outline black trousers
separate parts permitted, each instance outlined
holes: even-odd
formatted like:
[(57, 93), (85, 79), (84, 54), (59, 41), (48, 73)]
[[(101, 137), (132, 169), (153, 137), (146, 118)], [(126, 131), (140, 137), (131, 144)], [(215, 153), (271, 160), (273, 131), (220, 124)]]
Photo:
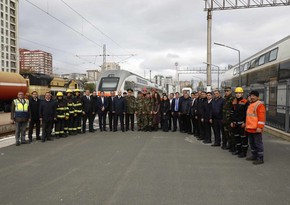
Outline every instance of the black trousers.
[(104, 130), (106, 130), (106, 120), (107, 112), (106, 111), (104, 112), (98, 112), (99, 123), (99, 127), (101, 131)]
[(175, 130), (177, 130), (177, 121), (180, 127), (180, 119), (179, 112), (173, 112), (173, 117), (172, 115), (173, 121), (173, 130), (177, 131)]
[(199, 138), (204, 139), (205, 139), (205, 123), (201, 121), (201, 116), (198, 116), (198, 125), (200, 134), (199, 132)]
[(81, 133), (81, 127), (82, 115), (83, 114), (79, 113), (74, 117), (74, 130), (78, 132), (79, 133)]
[(114, 131), (117, 131), (118, 119), (119, 118), (120, 118), (121, 130), (124, 131), (124, 114), (116, 114), (115, 112), (114, 119)]
[(182, 121), (182, 124), (180, 124), (180, 131), (183, 132), (187, 132), (185, 133), (191, 132), (191, 129), (190, 116), (186, 114), (181, 114), (180, 117), (180, 121)]
[(69, 132), (71, 134), (74, 130), (74, 114), (70, 114), (69, 117), (70, 118), (65, 121), (65, 132)]
[(55, 135), (58, 136), (62, 135), (64, 134), (65, 120), (64, 118), (58, 118), (56, 122), (55, 123)]
[(28, 136), (30, 140), (32, 140), (32, 136), (34, 127), (35, 124), (36, 130), (36, 138), (39, 139), (40, 135), (40, 121), (39, 119), (35, 120), (37, 119), (31, 119), (30, 123), (29, 124), (29, 131)]
[(199, 134), (198, 129), (198, 119), (197, 121), (195, 114), (193, 117), (192, 114), (190, 118), (191, 122), (191, 133), (192, 131), (193, 135), (198, 136), (198, 132)]
[(85, 113), (83, 116), (83, 121), (82, 128), (83, 132), (86, 132), (86, 123), (88, 119), (89, 122), (89, 131), (93, 131), (94, 130), (93, 127), (93, 117), (94, 117), (92, 113)]
[(110, 112), (108, 113), (109, 121), (109, 128), (111, 132), (113, 130), (114, 122), (114, 117), (115, 113)]
[(222, 119), (213, 119), (213, 126), (214, 136), (215, 142), (213, 143), (220, 145), (221, 143), (221, 133), (223, 137), (224, 135), (224, 131), (222, 123)]
[(211, 133), (212, 124), (208, 121), (210, 120), (205, 120), (204, 123), (204, 140), (208, 142), (211, 142), (211, 134), (212, 132)]
[(54, 123), (53, 120), (43, 120), (42, 123), (42, 140), (44, 141), (51, 138), (51, 135), (53, 124)]
[(172, 126), (172, 123), (173, 119), (172, 121), (173, 117), (171, 112), (170, 110), (170, 114), (168, 116), (168, 130), (171, 130)]
[(169, 115), (172, 115), (170, 114), (166, 114), (168, 115), (163, 115), (162, 118), (161, 123), (162, 121), (162, 130), (166, 132), (168, 132), (169, 128)]
[(129, 129), (129, 124), (131, 124), (131, 129), (133, 132), (134, 128), (134, 114), (126, 114), (125, 117), (126, 115), (125, 119), (126, 118), (125, 122), (126, 126), (126, 131), (130, 130)]

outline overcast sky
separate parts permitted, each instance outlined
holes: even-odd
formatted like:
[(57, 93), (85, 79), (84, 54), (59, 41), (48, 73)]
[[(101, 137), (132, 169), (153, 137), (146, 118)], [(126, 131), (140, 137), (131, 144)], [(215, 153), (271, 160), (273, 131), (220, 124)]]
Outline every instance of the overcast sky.
[[(20, 48), (44, 50), (53, 54), (53, 60), (54, 72), (59, 73), (84, 72), (89, 69), (98, 69), (102, 62), (102, 57), (92, 56), (102, 54), (102, 45), (107, 44), (107, 54), (121, 55), (117, 57), (107, 57), (107, 62), (120, 62), (121, 68), (144, 76), (149, 77), (149, 70), (152, 70), (152, 76), (158, 74), (175, 76), (175, 68), (174, 63), (178, 62), (180, 66), (185, 68), (200, 67), (205, 68), (206, 54), (206, 35), (207, 23), (203, 0), (145, 0), (33, 0), (29, 1), (65, 23), (83, 35), (78, 34), (30, 4), (26, 0), (22, 0), (19, 7), (20, 37)], [(213, 28), (212, 34), (213, 42), (219, 42), (241, 50), (241, 59), (244, 59), (283, 38), (290, 35), (289, 21), (290, 17), (290, 6), (280, 7), (224, 11), (214, 11), (213, 16)], [(237, 52), (226, 48), (213, 45), (213, 54), (212, 63), (224, 67), (229, 64), (236, 64), (238, 60)], [(65, 5), (63, 1), (73, 8), (109, 37), (110, 39), (88, 23)], [(193, 75), (187, 75), (180, 78), (190, 80)], [(128, 58), (132, 53), (137, 56)], [(206, 75), (198, 75), (203, 79)], [(30, 41), (39, 43), (31, 43)]]

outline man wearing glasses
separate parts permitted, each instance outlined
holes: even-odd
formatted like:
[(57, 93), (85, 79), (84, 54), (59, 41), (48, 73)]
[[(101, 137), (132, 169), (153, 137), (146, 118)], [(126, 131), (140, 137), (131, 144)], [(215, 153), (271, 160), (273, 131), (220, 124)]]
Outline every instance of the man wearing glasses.
[[(25, 138), (25, 134), (27, 126), (27, 124), (30, 119), (29, 100), (25, 99), (24, 98), (24, 93), (22, 92), (18, 92), (17, 99), (15, 99), (12, 101), (11, 110), (11, 123), (13, 124), (15, 123), (16, 130), (15, 128), (16, 147), (17, 146), (21, 145), (20, 144), (26, 144)], [(20, 142), (20, 135), (21, 137), (21, 143)]]

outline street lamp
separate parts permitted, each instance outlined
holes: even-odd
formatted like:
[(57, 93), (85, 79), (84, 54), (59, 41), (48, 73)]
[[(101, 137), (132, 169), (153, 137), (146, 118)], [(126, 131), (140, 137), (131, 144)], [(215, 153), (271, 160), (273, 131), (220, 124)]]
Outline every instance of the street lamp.
[(220, 71), (220, 67), (216, 65), (207, 63), (205, 62), (203, 62), (204, 64), (216, 67), (218, 68), (218, 80), (217, 78), (218, 86), (218, 90), (219, 88), (219, 79)]
[(239, 70), (238, 74), (239, 72), (239, 86), (243, 86), (240, 84), (242, 84), (241, 79), (241, 75), (240, 60), (240, 50), (237, 49), (223, 44), (217, 43), (216, 42), (213, 44), (220, 46), (226, 47), (230, 49), (234, 50), (238, 52), (239, 64), (238, 68), (239, 66), (238, 72)]

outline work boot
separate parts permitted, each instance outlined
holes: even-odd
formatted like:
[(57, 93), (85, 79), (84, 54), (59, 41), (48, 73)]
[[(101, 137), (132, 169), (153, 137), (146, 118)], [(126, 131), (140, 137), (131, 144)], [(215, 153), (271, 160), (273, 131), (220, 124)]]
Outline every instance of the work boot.
[(255, 161), (256, 159), (256, 157), (252, 155), (252, 156), (246, 158), (247, 161)]
[(240, 158), (242, 158), (246, 157), (246, 153), (241, 153), (237, 156)]
[(254, 166), (255, 165), (259, 165), (264, 163), (265, 162), (261, 159), (253, 161)]

